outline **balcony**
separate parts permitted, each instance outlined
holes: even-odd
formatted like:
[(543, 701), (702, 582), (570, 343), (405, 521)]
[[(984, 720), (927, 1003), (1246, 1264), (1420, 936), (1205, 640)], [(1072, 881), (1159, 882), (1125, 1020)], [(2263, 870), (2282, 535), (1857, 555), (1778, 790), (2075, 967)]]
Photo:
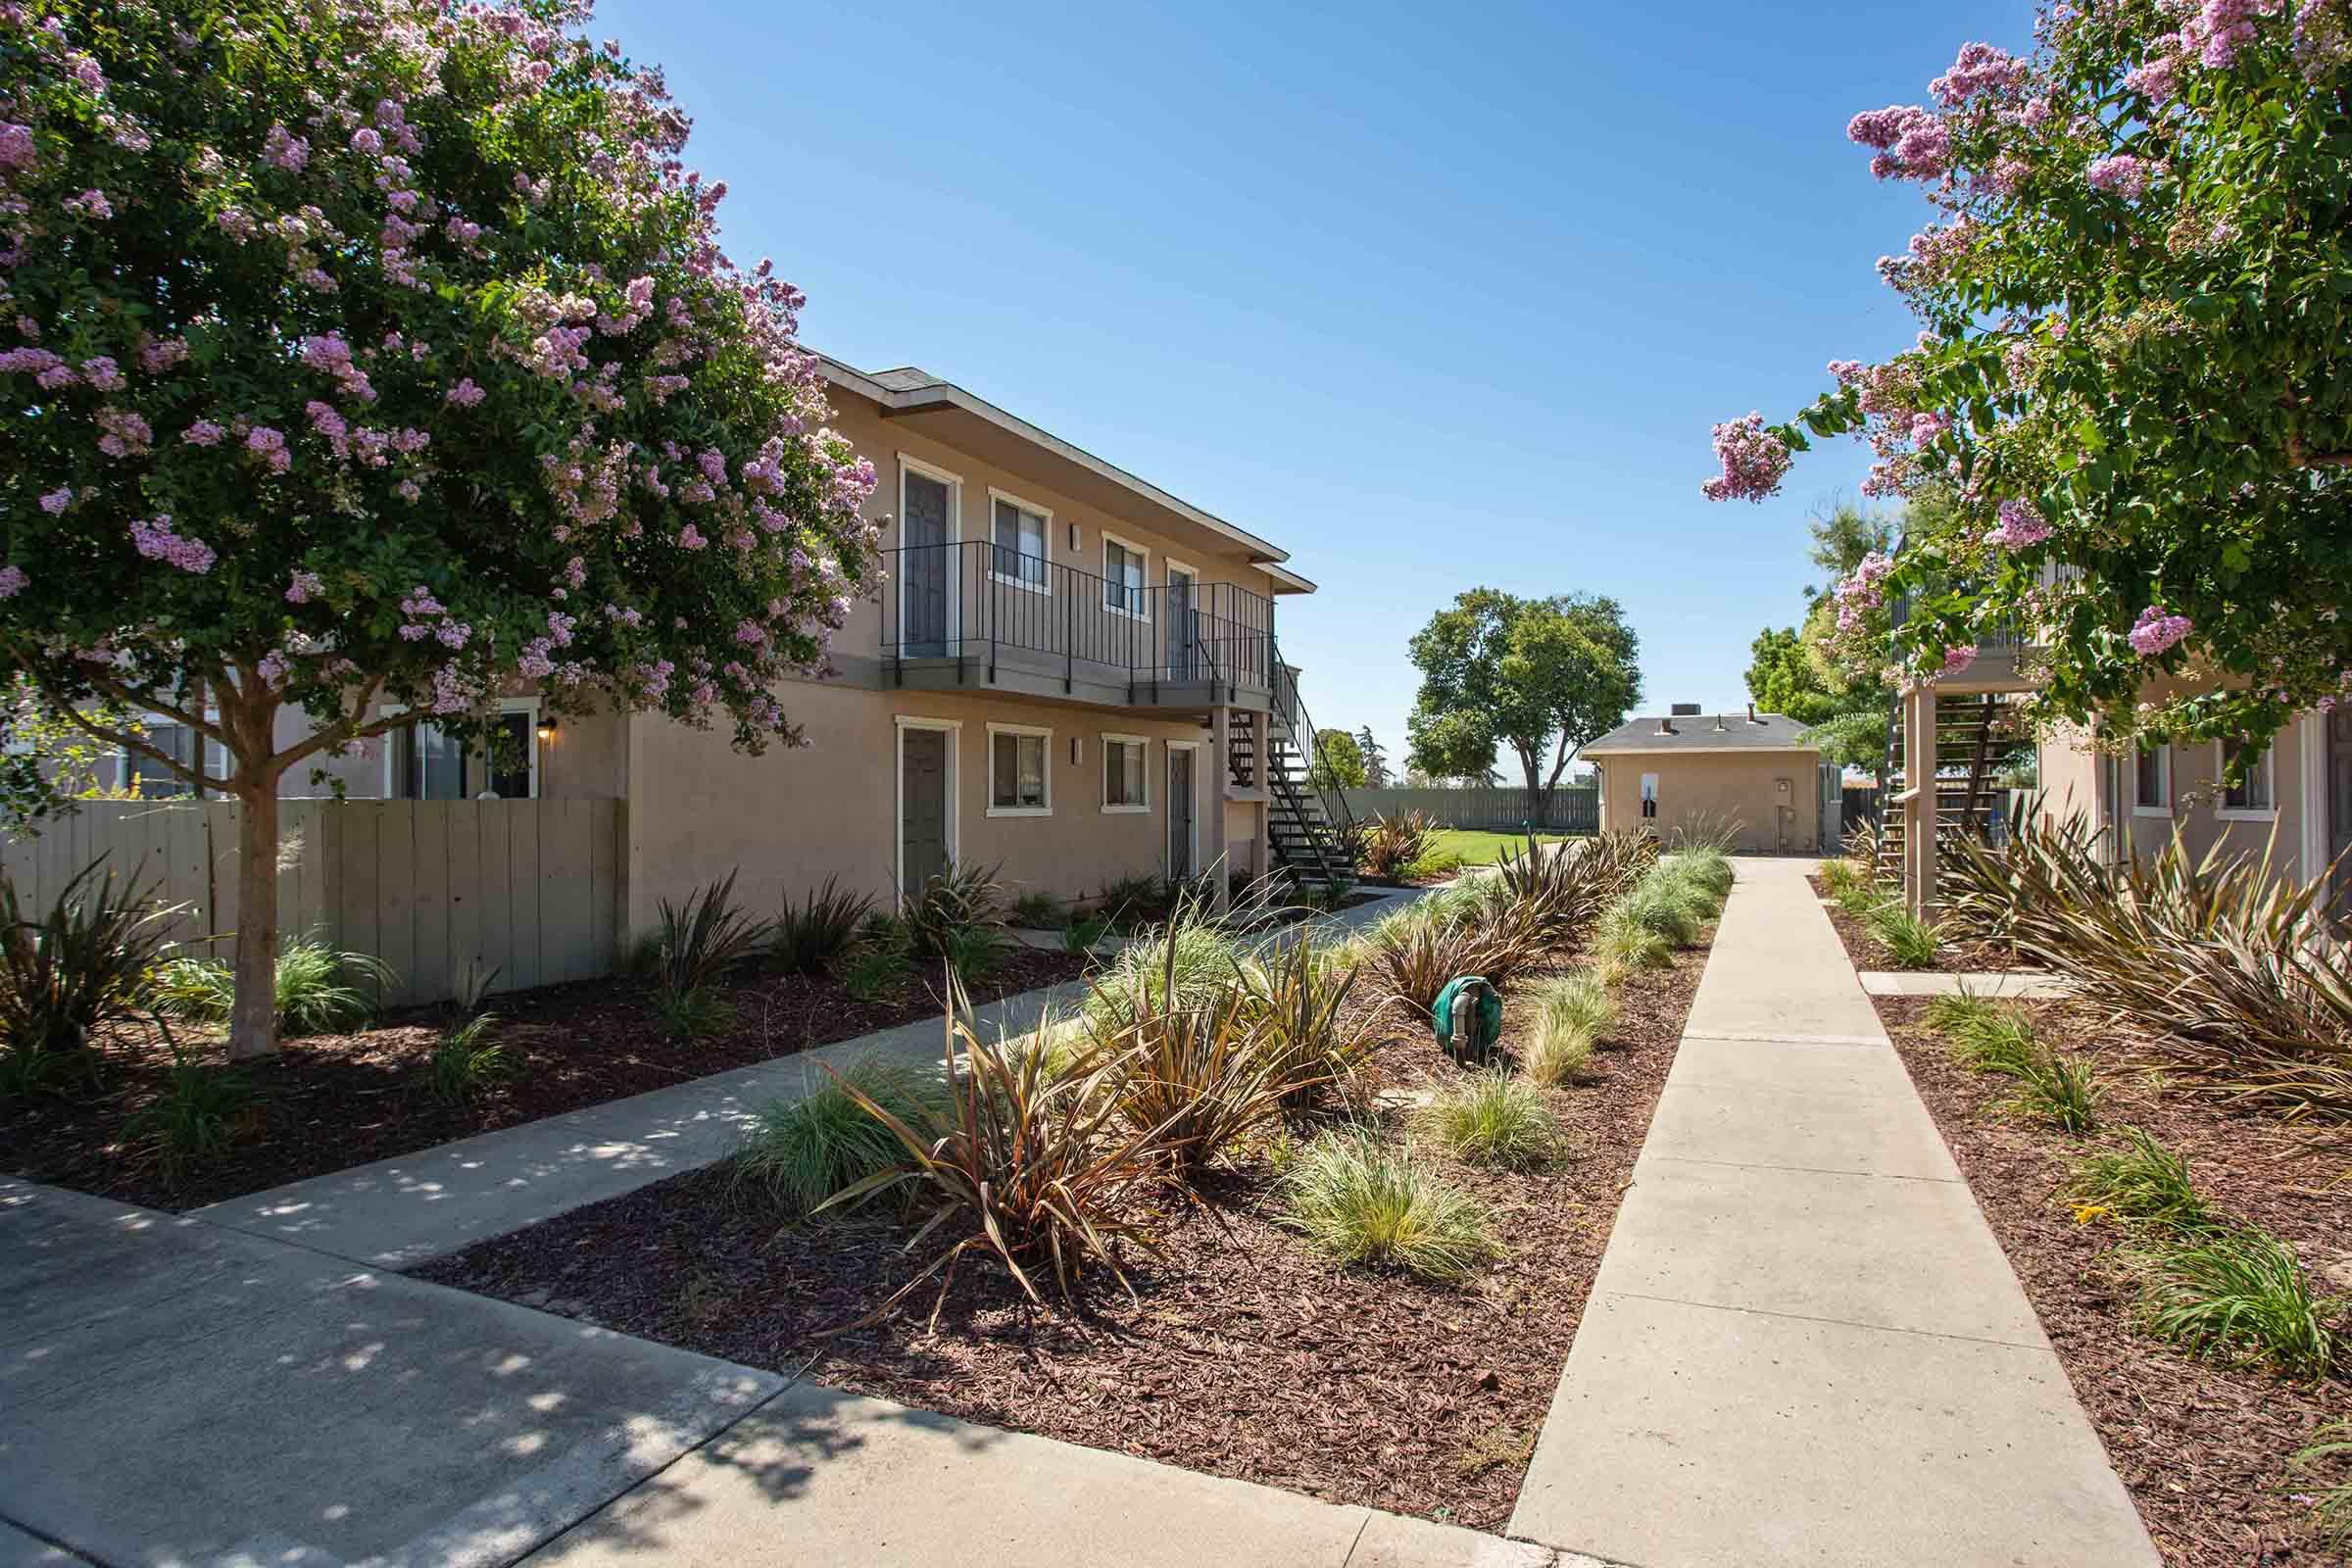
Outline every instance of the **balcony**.
[(880, 633), (885, 677), (897, 685), (921, 689), (982, 688), (1113, 706), (1198, 708), (1225, 705), (1265, 710), (1273, 685), (1273, 601), (1232, 584), (1178, 580), (1154, 584), (1116, 580), (982, 541), (900, 547), (886, 552)]
[[(2037, 629), (2015, 620), (2003, 620), (1978, 628), (1976, 643), (1978, 658), (1965, 671), (1940, 679), (1936, 685), (1947, 694), (1975, 694), (2032, 689), (2035, 682), (2030, 657), (2039, 645)], [(1889, 631), (1899, 630), (1909, 619), (1913, 602), (1909, 595), (1898, 595), (1887, 601)], [(2082, 577), (2084, 570), (2079, 566), (2050, 563), (2041, 569), (2044, 586)]]

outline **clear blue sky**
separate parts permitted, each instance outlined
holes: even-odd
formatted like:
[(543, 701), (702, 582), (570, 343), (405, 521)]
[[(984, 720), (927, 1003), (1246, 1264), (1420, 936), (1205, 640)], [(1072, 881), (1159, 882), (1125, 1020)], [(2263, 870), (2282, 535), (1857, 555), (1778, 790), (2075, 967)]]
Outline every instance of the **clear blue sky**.
[(1606, 593), (1623, 601), (1643, 643), (1644, 704), (1740, 705), (1750, 639), (1797, 615), (1807, 511), (1861, 478), (1862, 449), (1842, 442), (1801, 461), (1785, 497), (1761, 506), (1703, 502), (1711, 423), (1756, 407), (1778, 418), (1824, 387), (1826, 360), (1882, 356), (1917, 330), (1872, 269), (1930, 216), (1914, 188), (1876, 186), (1841, 128), (1855, 110), (1916, 101), (1968, 38), (2029, 46), (2027, 0), (1956, 0), (1900, 18), (1881, 1), (1787, 6), (1705, 0), (1676, 6), (1292, 7), (779, 6), (770, 0), (605, 0), (591, 28), (662, 65), (696, 126), (688, 161), (731, 186), (722, 214), (728, 251), (745, 265), (766, 254), (808, 295), (806, 340), (860, 367), (918, 364), (1287, 548), (1320, 593), (1283, 602), (1279, 632), (1319, 724), (1372, 728), (1399, 759), (1416, 681), (1406, 639), (1460, 589)]

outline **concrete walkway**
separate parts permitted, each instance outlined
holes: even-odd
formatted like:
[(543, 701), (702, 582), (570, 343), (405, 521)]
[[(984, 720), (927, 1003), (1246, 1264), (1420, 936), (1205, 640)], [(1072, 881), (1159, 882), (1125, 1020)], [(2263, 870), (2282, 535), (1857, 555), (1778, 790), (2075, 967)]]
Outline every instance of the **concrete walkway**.
[[(937, 1070), (943, 1063), (943, 1021), (931, 1018), (648, 1093), (222, 1201), (193, 1212), (211, 1223), (301, 1244), (314, 1250), (367, 1265), (403, 1268), (718, 1160), (737, 1150), (748, 1118), (772, 1100), (798, 1098), (823, 1077), (816, 1063), (841, 1066), (871, 1054)], [(1076, 980), (977, 1006), (974, 1020), (984, 1033), (1027, 1034), (1050, 1012), (1069, 1013), (1083, 1001), (1086, 987)]]
[(1940, 1568), (2150, 1568), (2158, 1559), (2031, 1307), (1879, 1022), (1797, 861), (1745, 858), (1511, 1524), (1509, 1534), (1646, 1568), (1936, 1564)]
[(803, 1384), (435, 1285), (360, 1269), (293, 1244), (27, 1184), (0, 1180), (0, 1568), (486, 1568), (522, 1559), (549, 1564), (836, 1564), (901, 1568), (1554, 1568), (1558, 1555), (1466, 1531), (991, 1429)]
[(1927, 997), (1971, 994), (1979, 997), (2034, 1000), (2060, 1000), (2074, 995), (2073, 985), (2055, 974), (2037, 969), (1972, 973), (1905, 971), (1862, 971), (1857, 978), (1867, 995), (1878, 997)]

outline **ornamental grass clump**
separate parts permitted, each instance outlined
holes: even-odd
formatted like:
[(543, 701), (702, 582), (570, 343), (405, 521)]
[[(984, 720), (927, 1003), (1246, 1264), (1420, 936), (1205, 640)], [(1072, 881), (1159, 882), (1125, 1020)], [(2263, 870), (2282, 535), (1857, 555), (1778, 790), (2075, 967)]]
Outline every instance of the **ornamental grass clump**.
[(2138, 1126), (2120, 1127), (2121, 1147), (2099, 1151), (2079, 1161), (2070, 1176), (2068, 1194), (2082, 1214), (2105, 1213), (2158, 1230), (2186, 1235), (2213, 1229), (2218, 1222), (2192, 1183), (2187, 1158), (2166, 1148), (2158, 1139)]
[(812, 1075), (798, 1100), (771, 1100), (757, 1112), (733, 1167), (735, 1187), (794, 1213), (812, 1212), (849, 1187), (898, 1167), (906, 1155), (899, 1137), (867, 1105), (879, 1106), (906, 1126), (919, 1130), (927, 1127), (948, 1102), (948, 1092), (933, 1073), (871, 1055), (860, 1058), (839, 1074)]
[(1175, 979), (1173, 947), (1162, 949), (1162, 977), (1155, 987), (1139, 974), (1130, 976), (1131, 992), (1109, 1027), (1096, 1030), (1096, 1047), (1124, 1063), (1114, 1091), (1117, 1108), (1131, 1130), (1156, 1130), (1158, 1152), (1178, 1176), (1188, 1180), (1250, 1135), (1279, 1119), (1288, 1098), (1316, 1086), (1293, 1076), (1298, 1064), (1287, 1049), (1271, 1049), (1257, 1026), (1255, 1004), (1235, 973), (1213, 994), (1188, 1004)]
[(1526, 995), (1534, 1012), (1520, 1059), (1520, 1070), (1535, 1083), (1558, 1088), (1586, 1076), (1596, 1045), (1618, 1021), (1618, 1006), (1602, 977), (1588, 971), (1544, 982)]
[(773, 926), (770, 951), (787, 973), (816, 975), (851, 947), (873, 909), (873, 896), (843, 887), (837, 875), (829, 875), (821, 885), (808, 890), (797, 905), (788, 899)]
[[(298, 1037), (350, 1029), (367, 1021), (376, 1010), (375, 997), (395, 979), (389, 967), (368, 954), (336, 951), (319, 940), (307, 938), (287, 941), (274, 965), (275, 1002), (281, 1030)], [(149, 989), (152, 1003), (161, 1013), (198, 1023), (219, 1024), (229, 1019), (234, 997), (234, 979), (229, 965), (221, 960), (184, 956), (168, 960), (155, 970)]]
[(1375, 814), (1360, 825), (1358, 865), (1364, 874), (1395, 879), (1429, 854), (1435, 831), (1426, 816), (1415, 809), (1396, 815)]
[(2014, 1006), (1964, 992), (1958, 995), (1932, 999), (1926, 1014), (1929, 1025), (1947, 1039), (1955, 1058), (1972, 1071), (2026, 1078), (2047, 1055), (2028, 1015)]
[(1369, 1129), (1344, 1128), (1323, 1133), (1293, 1157), (1281, 1182), (1285, 1204), (1280, 1223), (1300, 1232), (1315, 1250), (1342, 1265), (1390, 1265), (1440, 1283), (1458, 1283), (1504, 1252), (1485, 1205), (1442, 1182), (1403, 1152), (1388, 1148)]
[(1258, 1051), (1273, 1070), (1284, 1109), (1297, 1110), (1331, 1091), (1349, 1097), (1379, 1038), (1375, 1025), (1360, 1008), (1351, 1012), (1346, 1005), (1357, 983), (1359, 960), (1353, 949), (1322, 946), (1304, 937), (1277, 940), (1254, 954), (1237, 969), (1244, 1012)]
[(1932, 968), (1940, 951), (1936, 926), (1915, 915), (1900, 903), (1890, 900), (1874, 906), (1865, 917), (1870, 934), (1887, 948), (1897, 968), (1909, 970)]
[(755, 956), (770, 939), (774, 923), (748, 914), (734, 899), (736, 872), (696, 890), (682, 906), (660, 900), (650, 957), (657, 1014), (666, 1031), (679, 1040), (692, 1041), (726, 1028), (735, 1014), (718, 987), (732, 971)]
[(2080, 1056), (2060, 1053), (2043, 1055), (2028, 1064), (2018, 1076), (2018, 1088), (2005, 1103), (2013, 1112), (2046, 1121), (2073, 1136), (2084, 1136), (2098, 1127), (2098, 1106), (2104, 1095), (2094, 1070)]
[(1238, 967), (1247, 956), (1240, 940), (1218, 922), (1205, 905), (1190, 902), (1180, 904), (1167, 922), (1148, 936), (1130, 942), (1102, 970), (1092, 986), (1084, 1007), (1089, 1023), (1105, 1030), (1133, 1016), (1138, 997), (1152, 1009), (1200, 1007), (1211, 1002), (1235, 984)]
[(1440, 1092), (1416, 1116), (1415, 1125), (1423, 1135), (1454, 1156), (1469, 1162), (1518, 1169), (1536, 1168), (1553, 1161), (1566, 1146), (1566, 1135), (1535, 1086), (1498, 1069), (1473, 1073), (1466, 1080)]
[(947, 1105), (934, 1116), (910, 1121), (846, 1079), (843, 1090), (893, 1134), (904, 1156), (897, 1166), (849, 1184), (817, 1207), (820, 1213), (889, 1191), (903, 1191), (924, 1221), (905, 1249), (911, 1252), (943, 1233), (951, 1244), (872, 1311), (835, 1334), (877, 1322), (928, 1279), (941, 1278), (930, 1320), (934, 1325), (962, 1259), (983, 1255), (1001, 1264), (1033, 1303), (1045, 1304), (1044, 1283), (1070, 1303), (1086, 1275), (1099, 1269), (1132, 1292), (1118, 1254), (1123, 1246), (1156, 1255), (1156, 1238), (1134, 1217), (1131, 1199), (1141, 1185), (1162, 1179), (1169, 1128), (1122, 1125), (1118, 1091), (1135, 1067), (1126, 1053), (1093, 1043), (1056, 1064), (1051, 1053), (987, 1042), (974, 1027), (962, 989), (953, 984), (943, 1025)]
[(2146, 1259), (2147, 1274), (2139, 1307), (2148, 1330), (2198, 1356), (2228, 1361), (2263, 1361), (2291, 1376), (2316, 1380), (2326, 1377), (2337, 1362), (2338, 1341), (2333, 1326), (2349, 1304), (2343, 1299), (2319, 1296), (2293, 1248), (2257, 1227), (2216, 1232)]
[(1384, 919), (1368, 933), (1362, 950), (1365, 979), (1384, 1004), (1418, 1021), (1430, 1019), (1438, 994), (1455, 977), (1478, 974), (1499, 988), (1545, 955), (1548, 945), (1531, 918), (1512, 907), (1478, 918), (1474, 893), (1441, 903), (1427, 898)]

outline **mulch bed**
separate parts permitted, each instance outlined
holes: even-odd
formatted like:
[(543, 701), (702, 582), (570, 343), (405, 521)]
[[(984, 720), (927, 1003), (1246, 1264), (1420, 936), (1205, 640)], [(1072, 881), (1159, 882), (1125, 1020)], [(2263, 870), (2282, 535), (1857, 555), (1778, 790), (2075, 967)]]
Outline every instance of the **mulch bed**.
[[(1902, 969), (1891, 950), (1871, 933), (1867, 925), (1832, 900), (1818, 873), (1806, 877), (1809, 885), (1821, 900), (1852, 964), (1858, 971), (1883, 972)], [(1997, 972), (2035, 965), (2002, 945), (1980, 942), (1954, 942), (1947, 940), (1938, 947), (1937, 961), (1932, 968), (1914, 972), (1973, 973)]]
[[(1424, 1153), (1494, 1210), (1510, 1254), (1460, 1289), (1423, 1284), (1397, 1272), (1334, 1268), (1279, 1224), (1272, 1172), (1257, 1162), (1216, 1176), (1205, 1207), (1169, 1200), (1155, 1205), (1167, 1257), (1133, 1270), (1140, 1305), (1106, 1283), (1088, 1292), (1082, 1312), (1032, 1309), (998, 1270), (966, 1267), (931, 1333), (929, 1284), (875, 1327), (821, 1340), (813, 1335), (859, 1319), (929, 1259), (900, 1254), (908, 1228), (896, 1216), (797, 1223), (730, 1191), (731, 1169), (722, 1163), (484, 1244), (422, 1268), (424, 1276), (744, 1363), (806, 1374), (829, 1385), (984, 1423), (1358, 1504), (1494, 1530), (1507, 1521), (1694, 993), (1704, 950), (1623, 987), (1624, 1020), (1586, 1083), (1546, 1094), (1574, 1140), (1569, 1158), (1540, 1173), (1497, 1172)], [(1388, 1040), (1374, 1058), (1392, 1102), (1441, 1084), (1461, 1072), (1424, 1034)]]
[[(2324, 1421), (2352, 1415), (2352, 1382), (2343, 1371), (2317, 1388), (2260, 1370), (2196, 1361), (2134, 1328), (2136, 1279), (2118, 1250), (2130, 1238), (2111, 1221), (2078, 1222), (2063, 1195), (2071, 1166), (2094, 1143), (1998, 1113), (2009, 1080), (1965, 1071), (1924, 1025), (1924, 999), (1877, 999), (1881, 1015), (1993, 1228), (2167, 1564), (2200, 1567), (2345, 1562), (2311, 1542), (2287, 1461)], [(2311, 1158), (2308, 1132), (2289, 1132), (2273, 1118), (2224, 1113), (2154, 1079), (2135, 1064), (2132, 1045), (2084, 1003), (2027, 1003), (2046, 1043), (2092, 1057), (2106, 1071), (2102, 1115), (2110, 1128), (2135, 1123), (2186, 1157), (2196, 1186), (2211, 1204), (2290, 1242), (2328, 1294), (2352, 1297), (2352, 1186), (2344, 1155)]]
[[(100, 1089), (64, 1098), (36, 1095), (0, 1102), (0, 1171), (161, 1209), (181, 1210), (747, 1065), (936, 1014), (939, 1005), (919, 979), (893, 997), (858, 1003), (831, 979), (756, 971), (725, 989), (737, 1014), (730, 1029), (688, 1044), (661, 1032), (640, 984), (612, 978), (495, 997), (488, 1004), (513, 1069), (462, 1107), (442, 1103), (426, 1090), (428, 1058), (454, 1014), (448, 1009), (407, 1009), (354, 1033), (288, 1040), (277, 1054), (236, 1069), (252, 1098), (232, 1146), (221, 1158), (172, 1181), (145, 1151), (125, 1145), (125, 1125), (167, 1084), (172, 1062), (163, 1036), (148, 1026), (121, 1028), (101, 1042)], [(985, 1001), (1075, 978), (1086, 970), (1083, 957), (1015, 947), (974, 1000)], [(172, 1032), (199, 1061), (224, 1061), (223, 1040), (175, 1025)]]

